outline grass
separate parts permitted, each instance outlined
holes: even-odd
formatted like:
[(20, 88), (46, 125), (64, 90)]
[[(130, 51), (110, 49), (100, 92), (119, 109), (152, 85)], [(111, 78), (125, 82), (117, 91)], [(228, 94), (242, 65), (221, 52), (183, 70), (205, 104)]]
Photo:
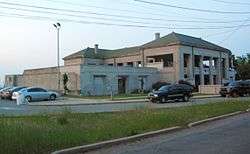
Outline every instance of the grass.
[(240, 101), (215, 103), (167, 109), (161, 109), (139, 108), (134, 111), (108, 113), (73, 114), (68, 110), (66, 110), (60, 114), (52, 115), (29, 116), (19, 117), (6, 117), (2, 116), (0, 119), (0, 153), (10, 154), (20, 153), (18, 154), (37, 153), (49, 153), (56, 150), (103, 141), (122, 137), (134, 135), (150, 131), (157, 130), (174, 126), (185, 126), (189, 123), (210, 117), (216, 116), (246, 109), (250, 107), (250, 99), (249, 101), (239, 102)]
[[(147, 94), (124, 94), (122, 95), (117, 95), (113, 96), (113, 100), (123, 100), (127, 99), (125, 100), (136, 99), (141, 99), (146, 98)], [(67, 95), (64, 97), (73, 98), (88, 99), (109, 99), (112, 97), (108, 96), (88, 96), (72, 95)]]

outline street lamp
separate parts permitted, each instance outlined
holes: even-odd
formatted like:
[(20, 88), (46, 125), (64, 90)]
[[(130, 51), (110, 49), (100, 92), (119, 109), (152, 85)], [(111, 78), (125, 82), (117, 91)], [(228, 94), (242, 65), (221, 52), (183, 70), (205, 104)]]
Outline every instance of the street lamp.
[(58, 76), (58, 90), (60, 93), (60, 56), (59, 51), (60, 53), (59, 39), (59, 31), (61, 27), (61, 24), (59, 23), (55, 23), (57, 24), (53, 24), (54, 26), (57, 30), (57, 62)]

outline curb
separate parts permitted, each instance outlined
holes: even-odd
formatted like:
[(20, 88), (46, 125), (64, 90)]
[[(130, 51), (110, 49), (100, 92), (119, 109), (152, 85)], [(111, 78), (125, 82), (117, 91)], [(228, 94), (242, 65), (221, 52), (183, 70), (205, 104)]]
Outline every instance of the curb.
[[(106, 141), (92, 144), (81, 146), (60, 150), (51, 153), (54, 154), (70, 154), (81, 153), (106, 147), (119, 144), (126, 143), (142, 139), (147, 138), (161, 134), (179, 130), (185, 127), (175, 126), (177, 127), (173, 127), (165, 129), (154, 131), (146, 133), (122, 138)], [(214, 121), (226, 118), (231, 116), (238, 115), (243, 113), (250, 112), (250, 108), (245, 111), (239, 111), (223, 115), (206, 119), (188, 124), (188, 128), (189, 128), (200, 125), (205, 123)]]
[[(139, 99), (137, 100), (123, 100), (115, 101), (96, 103), (97, 102), (93, 103), (82, 103), (66, 104), (61, 104), (53, 103), (53, 101), (50, 105), (49, 103), (45, 104), (28, 104), (31, 106), (73, 106), (88, 105), (98, 105), (113, 104), (128, 103), (140, 103), (149, 102), (149, 100), (147, 99), (143, 100), (145, 99), (141, 100), (143, 99)], [(219, 96), (215, 95), (217, 96), (212, 96), (196, 97), (191, 98), (194, 99), (200, 99), (213, 98), (217, 98), (221, 96)], [(67, 99), (62, 99), (65, 100)]]
[[(205, 123), (221, 119), (236, 115), (240, 114), (245, 113), (245, 111), (236, 111), (238, 112), (235, 112), (219, 116), (206, 119), (195, 122), (189, 123), (188, 126), (189, 128), (192, 127), (203, 124), (204, 123)], [(247, 112), (249, 111), (246, 111), (246, 113)]]
[(70, 154), (81, 153), (96, 149), (98, 149), (109, 146), (113, 145), (122, 144), (120, 143), (125, 143), (133, 141), (150, 137), (158, 135), (164, 133), (166, 133), (174, 131), (181, 129), (181, 127), (177, 126), (175, 127), (173, 127), (165, 129), (154, 131), (142, 134), (135, 135), (133, 136), (116, 139), (102, 142), (98, 143), (81, 146), (79, 146), (71, 148), (61, 150), (53, 152), (51, 153), (54, 154)]
[(129, 103), (140, 103), (149, 102), (149, 100), (145, 99), (146, 100), (142, 100), (126, 101), (119, 101), (109, 102), (93, 103), (82, 103), (66, 104), (60, 104), (54, 103), (48, 104), (50, 103), (44, 104), (28, 104), (31, 106), (73, 106), (88, 105), (101, 105), (110, 104), (114, 104)]

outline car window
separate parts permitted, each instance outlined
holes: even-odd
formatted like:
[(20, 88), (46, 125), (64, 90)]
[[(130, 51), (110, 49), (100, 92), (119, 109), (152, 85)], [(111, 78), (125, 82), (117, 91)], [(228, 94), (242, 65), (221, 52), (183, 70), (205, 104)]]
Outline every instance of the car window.
[(28, 92), (48, 92), (44, 89), (40, 88), (32, 88), (28, 89)]
[(239, 82), (232, 82), (227, 85), (229, 86), (234, 86), (239, 85)]
[(23, 88), (25, 89), (20, 90), (21, 93), (26, 91), (28, 89)]
[(30, 92), (36, 92), (36, 88), (31, 88), (26, 91)]
[(158, 90), (160, 91), (164, 91), (169, 89), (170, 88), (172, 87), (169, 85), (165, 85), (167, 86), (163, 86)]
[(48, 92), (46, 90), (41, 88), (37, 88), (38, 92)]
[(170, 89), (171, 90), (177, 90), (177, 86), (176, 85), (172, 85)]

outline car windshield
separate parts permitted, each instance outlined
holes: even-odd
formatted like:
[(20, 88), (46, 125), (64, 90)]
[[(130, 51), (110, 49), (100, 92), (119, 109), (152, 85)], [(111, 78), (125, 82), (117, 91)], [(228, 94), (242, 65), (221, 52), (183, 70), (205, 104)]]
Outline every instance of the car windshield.
[(235, 82), (232, 82), (227, 85), (229, 86), (235, 86), (239, 83)]
[(21, 93), (26, 91), (28, 89), (25, 88), (20, 90), (17, 92), (21, 92)]
[(169, 89), (170, 87), (170, 85), (165, 85), (167, 86), (163, 86), (158, 90), (160, 91), (164, 91)]

